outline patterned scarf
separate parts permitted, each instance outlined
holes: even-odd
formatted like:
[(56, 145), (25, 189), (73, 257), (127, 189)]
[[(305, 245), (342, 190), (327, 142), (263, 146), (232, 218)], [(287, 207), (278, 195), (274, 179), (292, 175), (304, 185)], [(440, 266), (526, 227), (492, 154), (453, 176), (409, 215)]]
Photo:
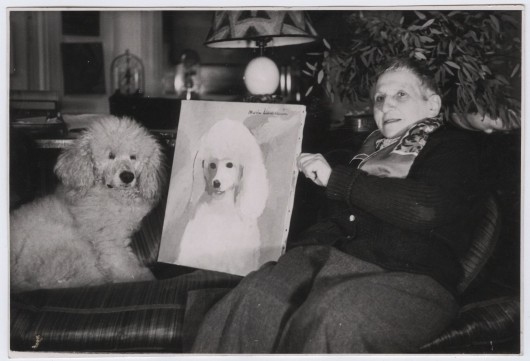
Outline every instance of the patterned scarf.
[(416, 157), (425, 145), (428, 138), (431, 133), (442, 125), (443, 121), (441, 115), (433, 118), (427, 118), (413, 125), (400, 137), (390, 139), (384, 138), (380, 131), (376, 130), (369, 135), (363, 144), (357, 155), (352, 159), (351, 163), (355, 160), (360, 160), (358, 168), (372, 175), (383, 177), (405, 178), (408, 174), (413, 163)]

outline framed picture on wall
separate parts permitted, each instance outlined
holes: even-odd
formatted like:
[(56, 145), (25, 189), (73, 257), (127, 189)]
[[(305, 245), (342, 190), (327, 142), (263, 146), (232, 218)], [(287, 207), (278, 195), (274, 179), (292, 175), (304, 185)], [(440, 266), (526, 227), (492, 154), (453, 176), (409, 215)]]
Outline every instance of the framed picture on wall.
[(61, 43), (61, 51), (63, 68), (64, 90), (65, 94), (105, 94), (104, 64), (102, 43), (97, 42), (91, 43)]
[(240, 275), (246, 275), (268, 261), (277, 260), (284, 251), (288, 233), (297, 177), (296, 159), (300, 152), (306, 111), (304, 105), (195, 101), (183, 101), (181, 110), (159, 256), (158, 261)]

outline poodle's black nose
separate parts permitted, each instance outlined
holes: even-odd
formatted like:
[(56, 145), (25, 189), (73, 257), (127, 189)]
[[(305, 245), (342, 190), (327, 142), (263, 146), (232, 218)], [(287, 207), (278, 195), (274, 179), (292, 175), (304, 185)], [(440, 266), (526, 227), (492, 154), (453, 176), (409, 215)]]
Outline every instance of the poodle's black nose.
[(220, 181), (216, 180), (214, 180), (213, 183), (213, 187), (216, 188), (220, 188), (221, 185)]
[(134, 174), (132, 172), (126, 171), (122, 171), (124, 172), (120, 173), (120, 178), (123, 182), (128, 184), (128, 183), (132, 182), (134, 178)]

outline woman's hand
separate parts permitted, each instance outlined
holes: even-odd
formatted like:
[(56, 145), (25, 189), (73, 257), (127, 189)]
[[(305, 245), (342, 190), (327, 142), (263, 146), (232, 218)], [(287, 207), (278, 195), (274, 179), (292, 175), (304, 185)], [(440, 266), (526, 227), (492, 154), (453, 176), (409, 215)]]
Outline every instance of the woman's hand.
[(317, 185), (326, 187), (331, 173), (331, 168), (329, 164), (321, 154), (302, 153), (298, 158), (297, 162), (299, 171), (303, 172), (306, 177), (311, 179)]

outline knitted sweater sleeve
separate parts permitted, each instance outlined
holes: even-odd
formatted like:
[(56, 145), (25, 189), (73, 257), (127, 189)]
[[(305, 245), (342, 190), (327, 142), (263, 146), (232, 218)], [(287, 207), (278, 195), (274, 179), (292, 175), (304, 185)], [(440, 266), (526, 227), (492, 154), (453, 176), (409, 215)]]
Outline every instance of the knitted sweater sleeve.
[(350, 207), (361, 209), (384, 221), (400, 227), (418, 231), (428, 230), (455, 220), (464, 215), (469, 210), (468, 206), (472, 194), (476, 191), (478, 178), (478, 156), (474, 143), (464, 136), (453, 135), (457, 130), (437, 137), (433, 134), (414, 162), (407, 177), (403, 179), (377, 177), (352, 167), (338, 166), (333, 169), (326, 191), (327, 196), (332, 199), (345, 201)]

